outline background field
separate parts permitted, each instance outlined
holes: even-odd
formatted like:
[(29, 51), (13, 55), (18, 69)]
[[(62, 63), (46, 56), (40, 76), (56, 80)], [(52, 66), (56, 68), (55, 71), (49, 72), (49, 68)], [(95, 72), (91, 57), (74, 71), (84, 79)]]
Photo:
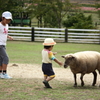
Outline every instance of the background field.
[[(69, 69), (70, 68), (66, 69), (66, 73), (61, 70), (65, 70), (62, 66), (62, 68), (53, 62), (54, 68), (58, 69), (56, 71), (58, 79), (56, 78), (50, 82), (50, 83), (53, 88), (54, 89), (47, 89), (43, 88), (42, 79), (43, 81), (42, 76), (38, 76), (35, 78), (33, 77), (40, 74), (41, 73), (40, 70), (37, 70), (37, 66), (39, 69), (41, 66), (41, 51), (43, 48), (42, 43), (38, 42), (26, 42), (12, 41), (8, 41), (7, 47), (7, 51), (10, 58), (10, 64), (8, 68), (8, 72), (11, 72), (10, 75), (13, 74), (13, 75), (16, 74), (15, 76), (21, 76), (19, 77), (14, 77), (13, 79), (9, 80), (4, 79), (0, 79), (0, 100), (74, 100), (72, 99), (77, 100), (100, 100), (100, 89), (98, 85), (97, 85), (94, 87), (91, 86), (92, 80), (92, 78), (88, 79), (87, 77), (85, 84), (86, 83), (84, 87), (81, 87), (79, 82), (78, 84), (78, 87), (76, 88), (73, 87), (73, 78), (71, 78), (71, 82), (69, 77), (73, 77), (72, 74), (72, 73), (67, 75), (65, 74), (69, 73)], [(100, 45), (92, 44), (81, 44), (63, 43), (57, 43), (57, 45), (55, 45), (53, 51), (59, 53), (55, 56), (60, 60), (63, 61), (63, 58), (62, 60), (61, 55), (64, 55), (69, 53), (73, 53), (79, 51), (91, 50), (100, 52)], [(63, 79), (61, 79), (59, 78), (59, 74), (64, 76)], [(19, 66), (12, 66), (13, 64), (17, 65)], [(23, 65), (27, 65), (25, 67), (25, 69)], [(29, 77), (28, 79), (29, 73), (31, 77)], [(57, 72), (58, 70), (59, 72), (59, 73)], [(100, 79), (100, 78), (98, 75), (99, 79)], [(20, 77), (23, 76), (25, 77)], [(33, 71), (33, 75), (32, 73)]]
[[(36, 64), (41, 64), (41, 52), (43, 48), (43, 46), (41, 42), (26, 42), (12, 41), (8, 41), (7, 47), (7, 51), (10, 58), (10, 62), (13, 63), (21, 63)], [(89, 52), (89, 50), (96, 51), (100, 52), (100, 45), (98, 44), (76, 44), (72, 43), (74, 44), (70, 43), (57, 43), (57, 45), (55, 45), (52, 51), (54, 52), (58, 52), (57, 53), (56, 57), (60, 60), (62, 61), (64, 60), (60, 57), (63, 55), (70, 53), (74, 53), (80, 51), (84, 51), (88, 50)]]

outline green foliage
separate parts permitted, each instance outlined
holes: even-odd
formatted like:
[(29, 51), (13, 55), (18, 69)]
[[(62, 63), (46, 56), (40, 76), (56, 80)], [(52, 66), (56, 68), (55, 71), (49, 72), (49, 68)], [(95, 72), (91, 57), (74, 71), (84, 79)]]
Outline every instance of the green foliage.
[(39, 22), (40, 26), (47, 26), (45, 25), (52, 27), (61, 27), (61, 23), (63, 18), (66, 14), (71, 8), (72, 6), (69, 1), (70, 0), (64, 0), (64, 2), (63, 2), (60, 0), (47, 0), (49, 1), (45, 0), (34, 0), (34, 3), (33, 1), (29, 7), (28, 5), (27, 11), (28, 9), (28, 13), (29, 11), (32, 17), (36, 17), (38, 20), (38, 24)]
[(96, 8), (100, 8), (100, 4), (98, 3), (96, 3), (95, 6)]
[(0, 5), (1, 3), (0, 8), (0, 15), (5, 11), (11, 11), (11, 8), (12, 10), (14, 5), (15, 7), (15, 0), (7, 0), (3, 1), (5, 0), (0, 0)]
[(63, 25), (68, 28), (72, 27), (76, 29), (93, 29), (94, 28), (92, 24), (92, 17), (90, 14), (88, 17), (84, 17), (86, 16), (82, 13), (77, 13), (69, 15), (68, 15), (66, 20), (64, 22), (63, 20)]
[(12, 15), (16, 15), (15, 11), (16, 12), (25, 12), (26, 8), (25, 10), (26, 6), (25, 8), (25, 3), (29, 3), (31, 1), (29, 0), (7, 0), (3, 1), (5, 0), (0, 0), (0, 5), (1, 3), (0, 8), (0, 14), (1, 16), (2, 12), (6, 11), (10, 11), (14, 14)]
[(95, 4), (80, 4), (80, 6), (87, 7), (95, 7)]
[[(57, 27), (61, 28), (62, 26), (62, 21), (68, 13), (72, 12), (72, 11), (76, 12), (76, 8), (74, 11), (72, 8), (80, 6), (77, 4), (72, 4), (71, 5), (70, 0), (7, 0), (3, 1), (5, 0), (0, 0), (0, 15), (5, 11), (11, 11), (13, 13), (13, 17), (17, 16), (19, 12), (20, 13), (24, 12), (29, 14), (29, 18), (36, 18), (38, 21), (38, 27)], [(82, 21), (82, 25), (80, 24), (81, 22), (77, 23), (77, 22), (79, 18), (75, 19), (76, 18), (75, 15), (72, 19), (70, 15), (67, 15), (70, 17), (68, 22), (67, 20), (63, 23), (65, 27), (70, 26), (73, 28), (74, 27), (78, 27), (78, 26), (82, 27), (83, 24), (84, 26), (84, 27), (89, 28), (93, 28), (92, 23), (90, 26), (90, 21), (88, 22), (86, 22)], [(97, 8), (99, 8), (100, 6), (100, 4), (98, 3), (97, 3), (93, 5)], [(97, 11), (99, 18), (100, 16), (100, 10), (98, 10), (98, 13)], [(91, 3), (90, 5), (86, 4), (88, 5), (86, 6), (91, 6)], [(88, 26), (87, 26), (84, 24), (89, 24)], [(91, 11), (89, 12), (93, 12), (95, 11)], [(81, 5), (85, 6), (84, 4)], [(95, 0), (98, 1), (100, 0)], [(68, 24), (67, 26), (65, 25)]]
[(98, 16), (100, 19), (100, 10), (98, 10)]
[[(100, 4), (98, 3), (96, 3), (95, 6), (97, 9), (100, 8)], [(98, 10), (97, 12), (99, 19), (100, 17), (100, 10)], [(96, 0), (98, 1), (100, 0)]]

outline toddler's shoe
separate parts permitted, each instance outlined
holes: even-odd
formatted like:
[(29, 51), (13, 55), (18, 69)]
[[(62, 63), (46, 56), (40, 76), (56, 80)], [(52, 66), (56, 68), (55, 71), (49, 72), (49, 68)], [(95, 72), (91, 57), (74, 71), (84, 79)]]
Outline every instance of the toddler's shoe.
[(48, 81), (43, 81), (44, 84), (46, 88), (53, 88), (49, 85)]

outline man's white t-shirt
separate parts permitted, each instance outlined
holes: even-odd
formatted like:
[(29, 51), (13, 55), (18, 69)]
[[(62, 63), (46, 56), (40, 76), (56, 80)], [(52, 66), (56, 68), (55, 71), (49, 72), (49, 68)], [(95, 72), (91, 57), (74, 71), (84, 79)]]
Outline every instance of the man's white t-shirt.
[(7, 26), (5, 26), (0, 23), (0, 45), (6, 45), (7, 38), (8, 32), (8, 24), (5, 25)]

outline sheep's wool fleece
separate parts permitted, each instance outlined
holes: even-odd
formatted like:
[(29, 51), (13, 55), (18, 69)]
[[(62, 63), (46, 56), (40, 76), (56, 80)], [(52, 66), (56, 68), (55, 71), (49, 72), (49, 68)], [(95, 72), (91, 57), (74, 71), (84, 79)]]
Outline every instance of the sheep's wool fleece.
[(93, 61), (94, 60), (95, 62), (95, 58), (97, 61), (98, 57), (100, 60), (99, 56), (100, 58), (100, 53), (95, 51), (84, 51), (82, 52), (78, 52), (73, 54), (77, 57), (77, 58), (85, 60), (85, 59), (89, 61), (90, 63), (91, 59)]
[[(75, 73), (83, 71), (84, 73), (88, 73), (92, 72), (97, 69), (98, 70), (100, 71), (100, 53), (95, 51), (84, 51), (82, 52), (78, 52), (73, 54), (73, 55), (77, 60), (78, 61), (74, 62), (73, 66), (74, 64), (73, 68), (72, 66), (70, 66), (70, 67), (73, 73)], [(75, 67), (74, 67), (76, 64), (76, 68), (77, 69), (78, 66), (78, 70), (72, 69), (75, 68)]]

